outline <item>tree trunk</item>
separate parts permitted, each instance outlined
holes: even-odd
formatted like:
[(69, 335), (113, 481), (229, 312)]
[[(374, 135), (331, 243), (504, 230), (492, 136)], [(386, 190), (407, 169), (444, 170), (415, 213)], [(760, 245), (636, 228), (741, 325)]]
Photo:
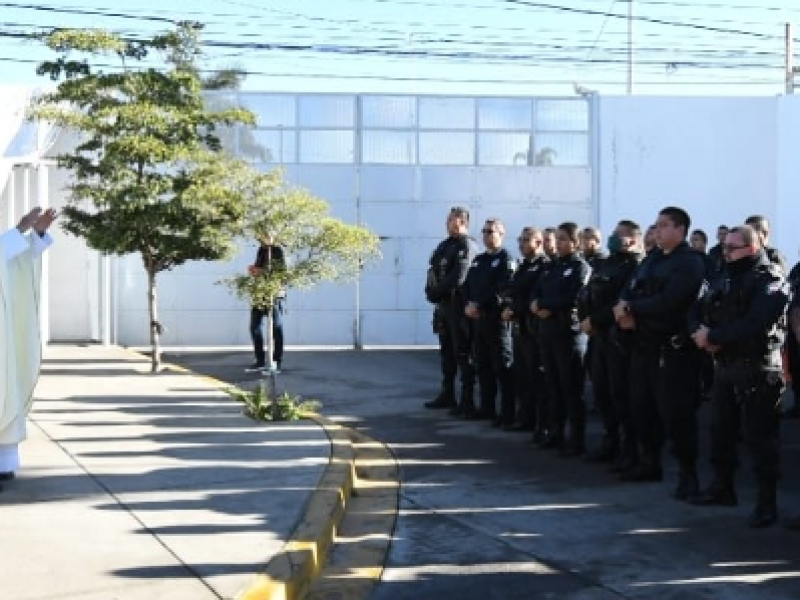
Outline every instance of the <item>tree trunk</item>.
[(151, 268), (148, 269), (148, 302), (150, 321), (151, 362), (151, 372), (155, 374), (159, 370), (161, 363), (160, 334), (162, 329), (158, 319), (157, 293), (156, 284), (156, 272)]

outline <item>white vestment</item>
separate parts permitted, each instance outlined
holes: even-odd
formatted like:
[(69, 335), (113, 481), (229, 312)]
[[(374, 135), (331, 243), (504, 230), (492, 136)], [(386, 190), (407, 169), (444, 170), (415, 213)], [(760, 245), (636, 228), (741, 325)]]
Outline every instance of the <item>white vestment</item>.
[(39, 322), (40, 254), (52, 244), (52, 239), (47, 233), (42, 237), (34, 233), (25, 237), (15, 227), (0, 237), (0, 472), (16, 471), (19, 466), (18, 444), (26, 437), (25, 422), (33, 400), (33, 392), (37, 382), (41, 365), (42, 351)]

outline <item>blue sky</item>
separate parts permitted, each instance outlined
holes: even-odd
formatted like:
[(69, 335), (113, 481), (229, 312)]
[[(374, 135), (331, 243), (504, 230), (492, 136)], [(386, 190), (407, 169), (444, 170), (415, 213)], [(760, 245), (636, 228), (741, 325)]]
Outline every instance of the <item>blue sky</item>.
[[(97, 0), (56, 0), (21, 4), (0, 2), (0, 83), (39, 85), (48, 83), (35, 75), (35, 63), (49, 56), (40, 46), (15, 35), (59, 26), (100, 27), (140, 37), (170, 27), (165, 20), (192, 19), (205, 23), (207, 68), (236, 65), (250, 72), (243, 89), (265, 91), (336, 91), (516, 95), (573, 95), (575, 84), (606, 94), (624, 94), (627, 87), (628, 0), (553, 0), (541, 2), (519, 0), (275, 0), (269, 2), (222, 0), (170, 4), (151, 0), (118, 0), (102, 3)], [(771, 95), (783, 92), (784, 22), (797, 21), (796, 39), (800, 37), (800, 2), (796, 0), (634, 0), (634, 92), (638, 94)]]

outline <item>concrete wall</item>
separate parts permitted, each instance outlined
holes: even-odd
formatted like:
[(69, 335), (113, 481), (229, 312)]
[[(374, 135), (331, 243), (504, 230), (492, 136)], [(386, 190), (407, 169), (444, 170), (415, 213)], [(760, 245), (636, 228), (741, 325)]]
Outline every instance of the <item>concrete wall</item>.
[(660, 208), (667, 205), (678, 205), (688, 210), (695, 226), (703, 229), (713, 238), (718, 224), (740, 224), (752, 213), (762, 213), (772, 220), (773, 243), (784, 251), (791, 262), (796, 260), (800, 214), (797, 192), (800, 188), (800, 171), (796, 158), (800, 153), (800, 97), (725, 98), (641, 97), (601, 97), (598, 122), (601, 145), (599, 165), (601, 228), (609, 231), (619, 218), (632, 218), (645, 226), (653, 222)]

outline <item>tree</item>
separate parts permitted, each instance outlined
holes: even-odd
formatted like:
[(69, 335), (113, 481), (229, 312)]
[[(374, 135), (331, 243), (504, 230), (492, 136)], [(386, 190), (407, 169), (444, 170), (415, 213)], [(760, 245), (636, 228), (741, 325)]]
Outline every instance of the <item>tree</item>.
[[(347, 224), (329, 215), (329, 205), (305, 190), (288, 186), (284, 181), (281, 169), (263, 173), (251, 170), (248, 182), (244, 186), (248, 209), (244, 230), (247, 235), (260, 241), (269, 241), (282, 247), (287, 259), (281, 268), (268, 268), (234, 276), (224, 281), (240, 298), (248, 300), (251, 306), (265, 310), (270, 352), (272, 348), (271, 333), (271, 309), (277, 296), (288, 288), (309, 288), (322, 281), (344, 281), (355, 278), (367, 263), (380, 257), (378, 236), (362, 226)], [(270, 399), (273, 418), (277, 419), (279, 407), (276, 394), (276, 372), (270, 369), (270, 392), (263, 391), (263, 396)]]
[[(203, 101), (201, 80), (196, 69), (186, 68), (186, 62), (199, 53), (198, 26), (193, 23), (180, 23), (175, 30), (144, 41), (130, 41), (101, 30), (57, 30), (43, 38), (47, 46), (59, 55), (57, 60), (41, 63), (36, 72), (60, 82), (54, 92), (44, 95), (31, 114), (80, 133), (80, 141), (72, 152), (57, 157), (59, 165), (71, 171), (70, 202), (63, 212), (64, 230), (85, 238), (90, 247), (106, 254), (140, 253), (147, 276), (153, 373), (159, 369), (161, 324), (158, 319), (157, 274), (192, 260), (218, 260), (231, 256), (246, 213), (241, 184), (249, 166), (222, 153), (217, 127), (254, 123), (253, 113), (234, 107), (208, 108)], [(107, 73), (92, 68), (88, 59), (112, 55), (120, 60), (122, 71)], [(140, 62), (153, 53), (166, 60), (164, 68), (144, 68)], [(89, 58), (75, 59), (75, 52)]]
[(346, 281), (356, 278), (366, 263), (380, 258), (379, 237), (365, 227), (345, 223), (329, 215), (329, 205), (306, 190), (285, 184), (281, 169), (265, 173), (251, 169), (246, 180), (241, 185), (247, 206), (244, 229), (245, 236), (259, 240), (271, 239), (283, 249), (288, 259), (285, 268), (269, 270), (256, 274), (247, 273), (234, 276), (224, 281), (239, 297), (248, 300), (252, 306), (265, 309), (272, 306), (277, 295), (287, 288), (309, 288), (323, 281)]

